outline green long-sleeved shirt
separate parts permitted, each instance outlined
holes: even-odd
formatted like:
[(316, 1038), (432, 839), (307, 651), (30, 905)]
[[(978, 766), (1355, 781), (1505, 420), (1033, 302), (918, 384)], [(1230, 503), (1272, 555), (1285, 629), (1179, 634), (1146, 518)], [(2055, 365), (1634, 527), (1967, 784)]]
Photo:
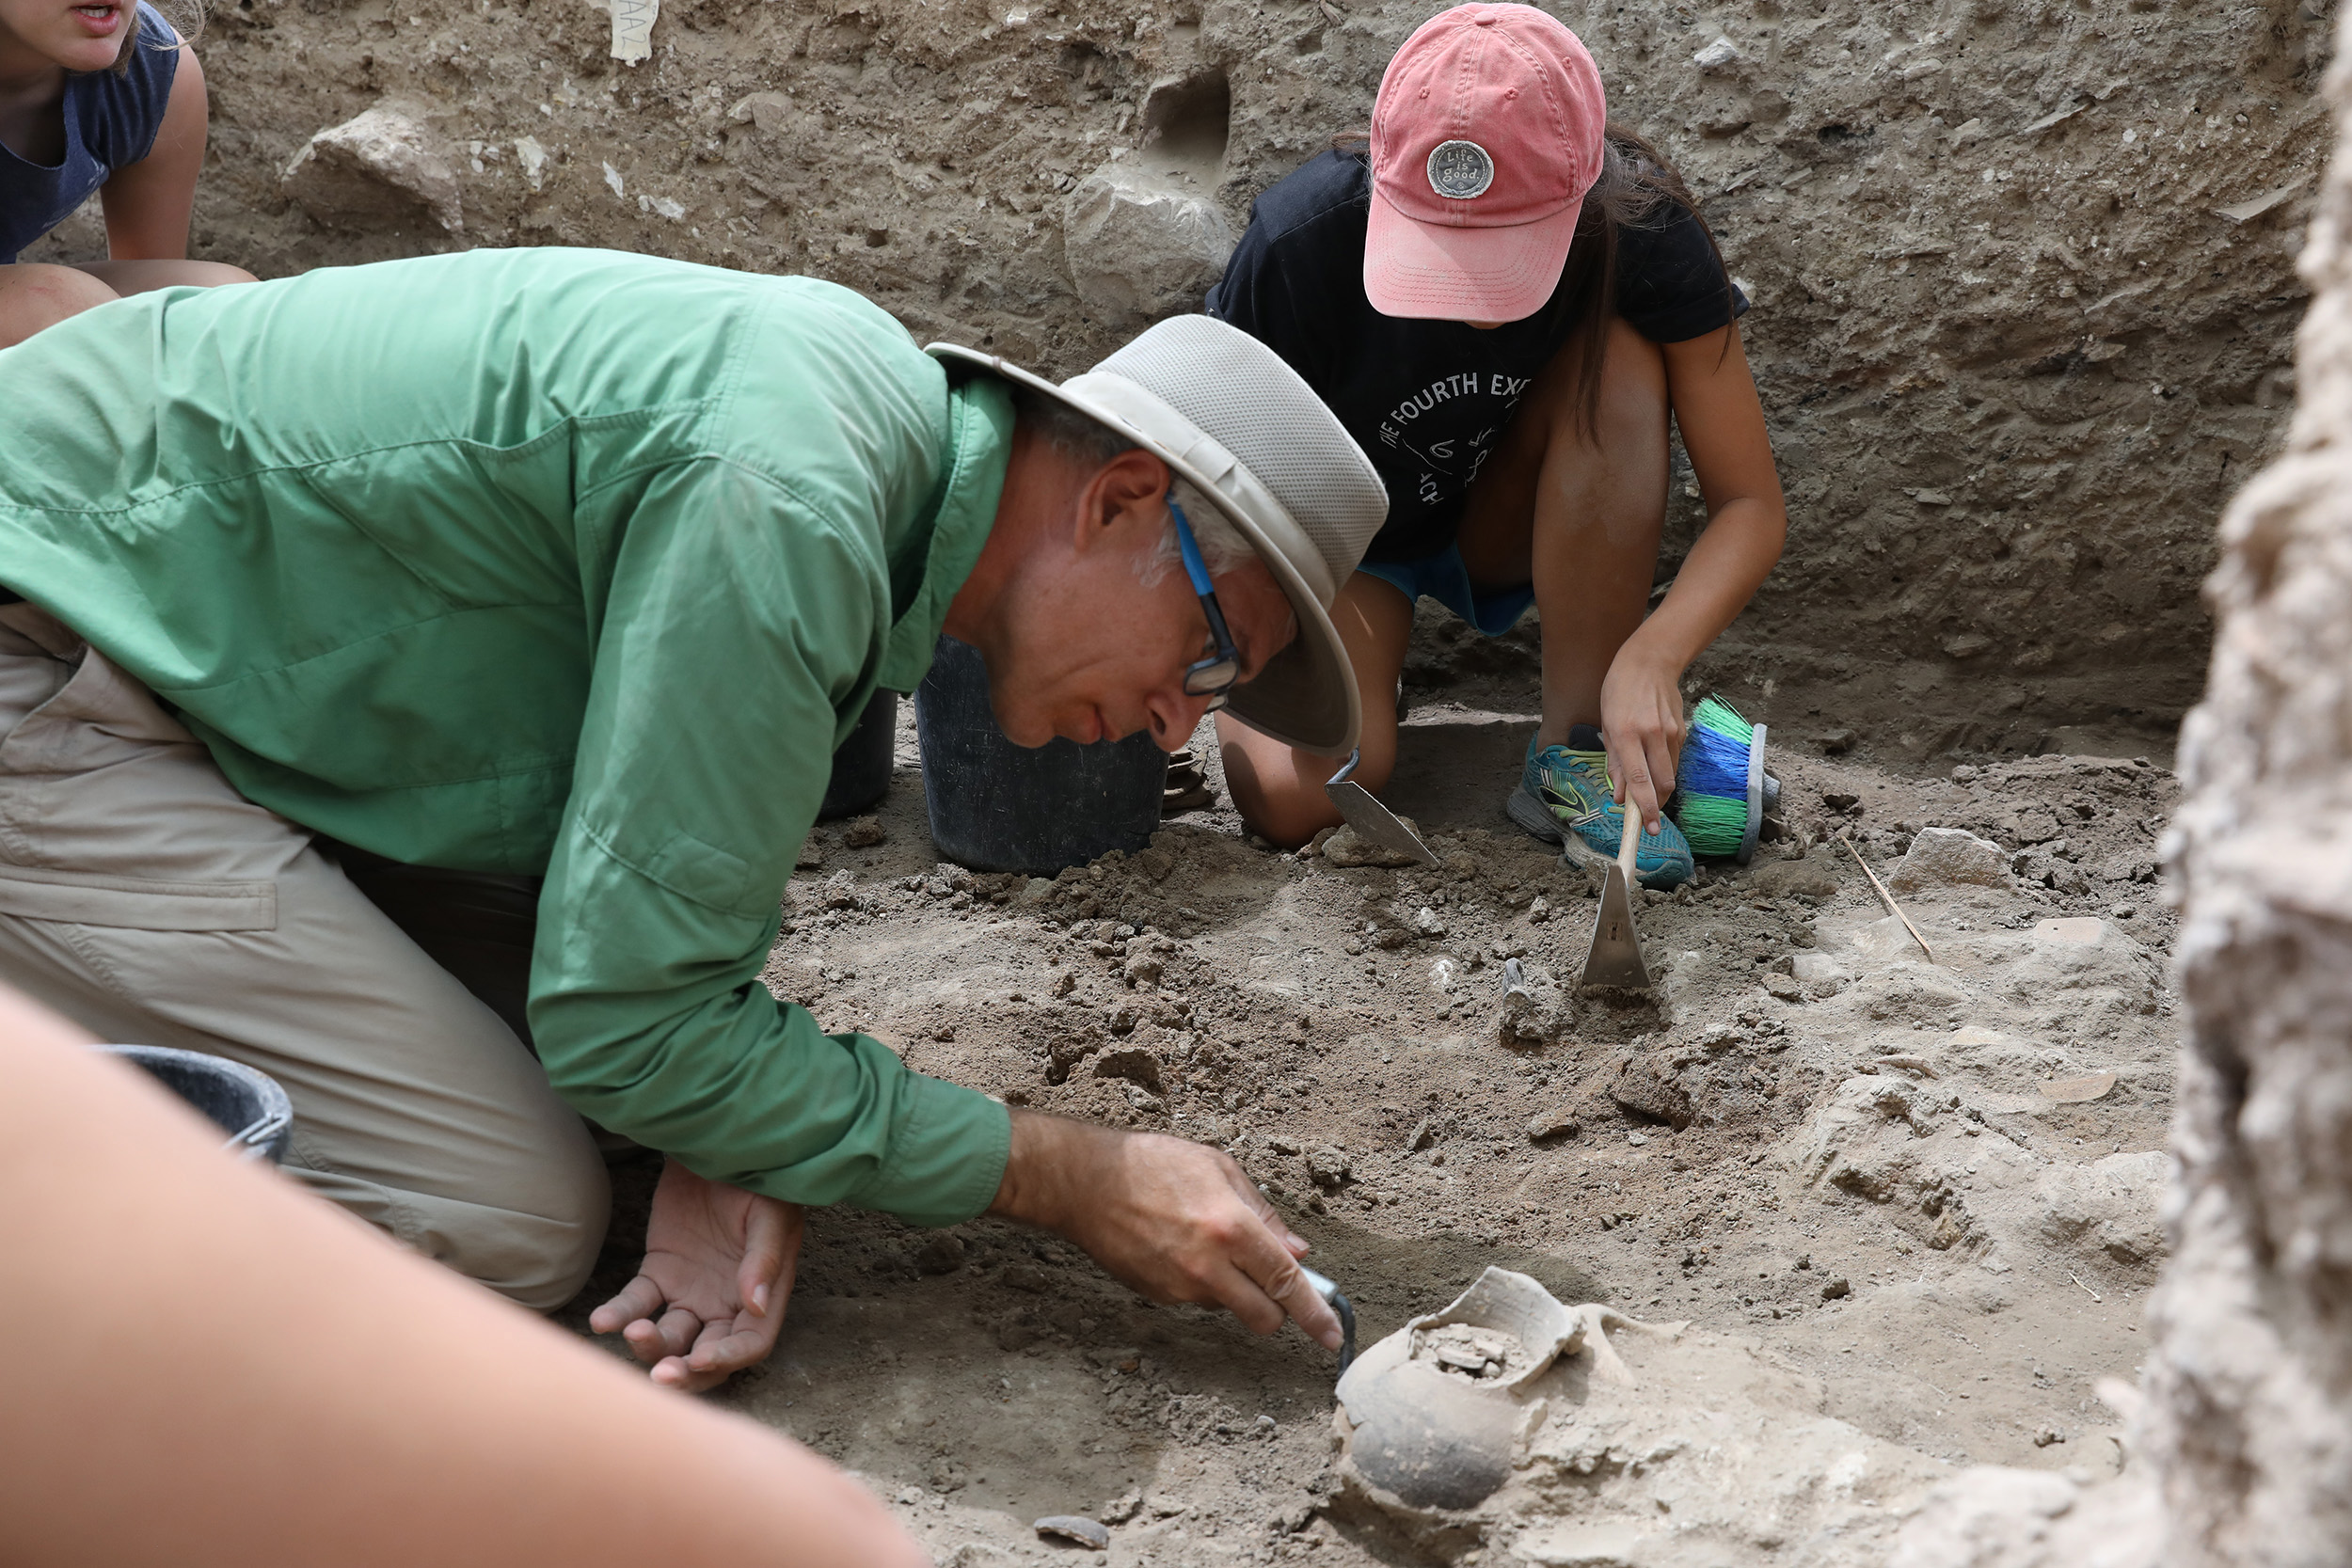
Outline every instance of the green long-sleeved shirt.
[(912, 1072), (870, 1037), (822, 1034), (806, 1011), (773, 1001), (755, 978), (778, 928), (780, 896), (826, 787), (832, 753), (877, 686), (911, 690), (993, 522), (1010, 445), (1010, 401), (992, 379), (956, 385), (882, 310), (842, 288), (598, 251), (519, 249), (332, 269), (262, 286), (163, 292), (103, 307), (0, 353), (0, 583), (50, 610), (174, 705), (242, 794), (311, 829), (411, 864), (545, 874), (529, 1011), (553, 1085), (581, 1113), (716, 1178), (796, 1202), (851, 1202), (933, 1225), (970, 1217), (993, 1197), (1009, 1146), (1008, 1113), (985, 1096)]

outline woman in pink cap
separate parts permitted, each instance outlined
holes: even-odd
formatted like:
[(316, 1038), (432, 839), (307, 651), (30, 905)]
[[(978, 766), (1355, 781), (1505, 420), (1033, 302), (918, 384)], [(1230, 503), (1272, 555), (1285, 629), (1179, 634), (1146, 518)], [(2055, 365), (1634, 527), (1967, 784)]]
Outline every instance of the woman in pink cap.
[[(1556, 842), (1571, 832), (1613, 858), (1622, 828), (1620, 793), (1642, 814), (1638, 871), (1646, 886), (1670, 887), (1692, 875), (1690, 845), (1661, 808), (1672, 789), (1683, 731), (1681, 673), (1739, 614), (1780, 555), (1786, 507), (1735, 319), (1747, 309), (1681, 181), (1645, 140), (1607, 126), (1602, 86), (1590, 55), (1568, 27), (1530, 5), (1470, 3), (1445, 11), (1418, 29), (1388, 66), (1375, 109), (1369, 148), (1327, 151), (1263, 193), (1207, 309), (1273, 346), (1325, 400), (1378, 467), (1391, 495), (1389, 519), (1332, 610), (1367, 700), (1359, 781), (1378, 788), (1395, 761), (1394, 708), (1370, 696), (1396, 689), (1418, 597), (1432, 596), (1489, 636), (1510, 629), (1532, 602), (1543, 614), (1543, 716), (1508, 813), (1529, 832)], [(1227, 776), (1245, 818), (1274, 842), (1292, 845), (1340, 820), (1322, 787), (1332, 765), (1219, 717)], [(1654, 614), (1647, 611), (1663, 524), (1670, 416), (1680, 430), (1710, 517)]]

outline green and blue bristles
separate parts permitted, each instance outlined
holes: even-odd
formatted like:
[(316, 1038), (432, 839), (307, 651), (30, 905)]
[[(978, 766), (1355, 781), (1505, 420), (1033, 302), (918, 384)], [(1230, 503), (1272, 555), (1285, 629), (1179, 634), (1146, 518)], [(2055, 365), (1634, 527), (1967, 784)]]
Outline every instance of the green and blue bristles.
[(1692, 714), (1678, 765), (1676, 819), (1698, 858), (1733, 859), (1744, 864), (1753, 858), (1772, 788), (1763, 766), (1768, 727), (1748, 722), (1734, 707), (1712, 694), (1702, 701)]

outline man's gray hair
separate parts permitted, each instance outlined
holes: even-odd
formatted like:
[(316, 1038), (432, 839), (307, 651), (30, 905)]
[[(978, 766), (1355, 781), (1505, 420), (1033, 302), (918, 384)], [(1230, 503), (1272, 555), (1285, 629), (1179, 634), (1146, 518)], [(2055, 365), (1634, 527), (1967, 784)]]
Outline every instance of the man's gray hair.
[[(1014, 398), (1018, 420), (1082, 468), (1097, 469), (1138, 445), (1133, 439), (1067, 404), (1026, 387), (1016, 387)], [(1185, 480), (1176, 478), (1169, 498), (1184, 513), (1210, 575), (1220, 575), (1255, 559), (1256, 552), (1222, 511)], [(1183, 566), (1181, 546), (1172, 513), (1155, 549), (1138, 563), (1138, 575), (1145, 587), (1153, 587)]]

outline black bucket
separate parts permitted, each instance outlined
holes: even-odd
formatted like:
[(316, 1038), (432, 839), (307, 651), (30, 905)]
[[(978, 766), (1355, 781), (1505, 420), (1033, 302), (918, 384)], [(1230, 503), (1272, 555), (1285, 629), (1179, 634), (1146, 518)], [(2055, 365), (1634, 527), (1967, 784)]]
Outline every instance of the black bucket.
[(249, 1067), (221, 1057), (179, 1049), (133, 1045), (111, 1045), (100, 1049), (137, 1066), (229, 1135), (223, 1148), (244, 1159), (278, 1164), (290, 1140), (293, 1114), (288, 1095), (273, 1078)]
[(1145, 847), (1159, 825), (1168, 762), (1146, 731), (1122, 740), (1082, 746), (1059, 737), (1035, 750), (1017, 746), (1003, 735), (992, 714), (985, 664), (976, 648), (942, 637), (930, 670), (914, 697), (931, 835), (944, 858), (974, 869), (1050, 875), (1114, 849), (1131, 853)]
[(887, 791), (893, 770), (895, 736), (898, 693), (877, 689), (850, 734), (834, 752), (830, 781), (818, 813), (818, 821), (829, 821), (865, 813), (880, 802)]

